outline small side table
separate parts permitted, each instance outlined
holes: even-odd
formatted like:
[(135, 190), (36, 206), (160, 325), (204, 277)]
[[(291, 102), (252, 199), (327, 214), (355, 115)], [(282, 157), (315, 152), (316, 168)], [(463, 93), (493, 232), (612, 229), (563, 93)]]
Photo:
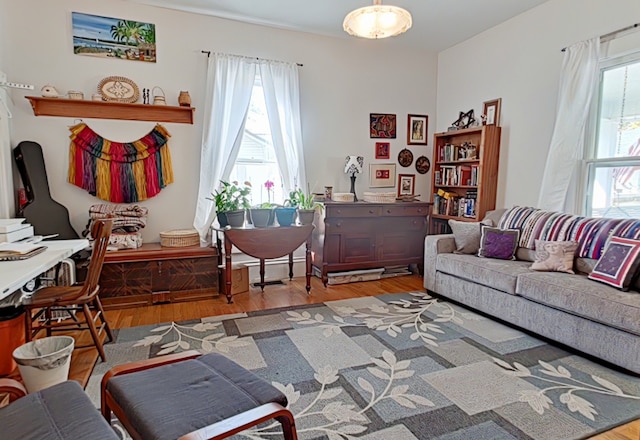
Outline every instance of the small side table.
[(246, 254), (258, 259), (260, 263), (260, 287), (264, 290), (265, 259), (279, 258), (285, 255), (289, 254), (289, 272), (290, 280), (293, 276), (293, 252), (304, 243), (306, 243), (306, 292), (310, 292), (311, 287), (310, 283), (312, 271), (311, 260), (311, 241), (314, 225), (302, 225), (300, 226), (257, 228), (252, 227), (234, 228), (229, 227), (223, 228), (213, 228), (216, 232), (216, 240), (219, 253), (221, 255), (221, 242), (219, 233), (224, 233), (225, 279), (225, 294), (230, 305), (233, 301), (231, 292), (232, 280), (231, 250), (233, 245)]

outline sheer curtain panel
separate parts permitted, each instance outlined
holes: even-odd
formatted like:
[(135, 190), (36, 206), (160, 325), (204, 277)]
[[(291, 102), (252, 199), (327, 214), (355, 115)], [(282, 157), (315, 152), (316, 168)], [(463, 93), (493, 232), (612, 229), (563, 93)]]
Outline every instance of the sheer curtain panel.
[(306, 191), (306, 179), (301, 128), (298, 66), (294, 63), (263, 61), (260, 65), (260, 72), (274, 148), (276, 156), (282, 176), (286, 194), (298, 187)]
[(207, 74), (205, 111), (204, 116), (198, 196), (194, 221), (194, 227), (199, 233), (202, 244), (206, 244), (210, 227), (216, 215), (214, 202), (207, 199), (219, 185), (219, 181), (227, 179), (236, 160), (242, 138), (247, 113), (257, 69), (255, 60), (231, 55), (212, 53), (209, 59)]
[(600, 37), (574, 44), (565, 49), (561, 72), (555, 124), (545, 167), (539, 196), (538, 207), (547, 210), (577, 213), (575, 199), (580, 163), (583, 157), (585, 134), (592, 99), (598, 81), (599, 71)]

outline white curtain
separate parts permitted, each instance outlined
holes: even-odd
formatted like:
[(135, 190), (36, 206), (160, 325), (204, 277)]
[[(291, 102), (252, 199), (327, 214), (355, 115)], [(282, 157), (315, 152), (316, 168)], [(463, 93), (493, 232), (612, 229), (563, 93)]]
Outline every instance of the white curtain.
[(598, 82), (599, 74), (600, 37), (577, 43), (565, 49), (561, 72), (555, 124), (545, 168), (538, 203), (539, 208), (549, 210), (576, 213), (578, 209), (575, 202), (575, 196), (579, 175), (579, 167), (584, 153), (585, 133), (592, 99)]
[[(12, 154), (10, 142), (10, 126), (9, 119), (11, 118), (10, 107), (10, 99), (9, 95), (4, 87), (0, 87), (0, 218), (12, 218), (15, 214), (15, 210), (14, 201), (15, 199), (13, 191), (14, 185), (12, 174)], [(6, 75), (0, 71), (0, 82), (6, 82)]]
[(275, 153), (283, 179), (283, 183), (286, 195), (297, 187), (307, 191), (301, 128), (298, 66), (294, 63), (263, 61), (260, 65), (260, 72)]
[(209, 229), (216, 215), (214, 203), (206, 197), (212, 197), (213, 191), (219, 187), (219, 181), (228, 179), (238, 154), (257, 69), (255, 60), (224, 54), (211, 54), (207, 73), (206, 96), (201, 153), (200, 177), (194, 227), (200, 234), (202, 244), (206, 243)]

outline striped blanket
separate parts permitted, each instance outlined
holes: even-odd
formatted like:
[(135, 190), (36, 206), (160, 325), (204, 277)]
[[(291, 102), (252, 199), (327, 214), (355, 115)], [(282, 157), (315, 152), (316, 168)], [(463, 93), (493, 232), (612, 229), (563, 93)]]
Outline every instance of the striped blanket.
[(601, 256), (608, 238), (614, 236), (636, 239), (640, 238), (640, 219), (591, 218), (542, 210), (530, 207), (520, 207), (516, 206), (506, 211), (500, 219), (498, 226), (503, 229), (520, 229), (520, 247), (531, 249), (535, 249), (535, 240), (558, 241), (574, 241), (578, 243), (577, 257), (597, 259)]

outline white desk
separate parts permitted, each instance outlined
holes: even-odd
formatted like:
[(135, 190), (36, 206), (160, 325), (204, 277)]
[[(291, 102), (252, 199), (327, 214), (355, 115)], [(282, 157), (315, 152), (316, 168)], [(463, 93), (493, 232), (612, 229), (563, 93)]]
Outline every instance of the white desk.
[(79, 251), (83, 250), (89, 246), (89, 241), (85, 239), (77, 239), (73, 240), (48, 240), (40, 243), (48, 248), (43, 252), (26, 260), (12, 261), (0, 261), (0, 300), (6, 298), (13, 292), (21, 288), (24, 284), (50, 269), (64, 259)]

